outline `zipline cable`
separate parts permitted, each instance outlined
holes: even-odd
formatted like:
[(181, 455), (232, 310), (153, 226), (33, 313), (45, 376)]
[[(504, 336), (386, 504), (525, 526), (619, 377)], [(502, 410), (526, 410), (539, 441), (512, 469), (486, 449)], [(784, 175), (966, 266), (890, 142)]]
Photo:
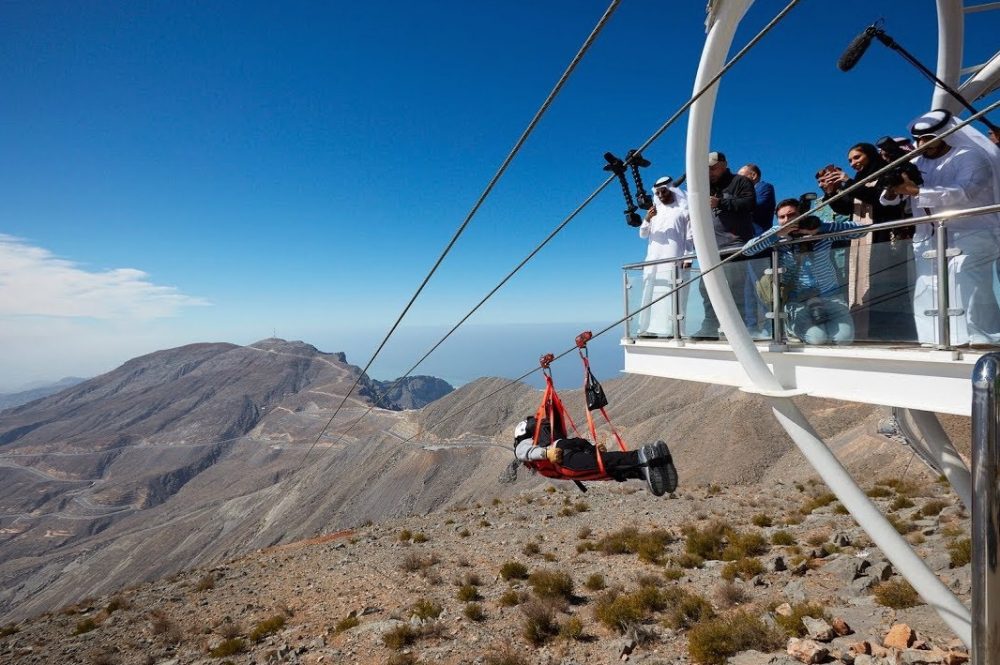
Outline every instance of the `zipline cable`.
[[(365, 412), (341, 433), (337, 443), (346, 436), (389, 394), (436, 350), (533, 258), (580, 213), (610, 184), (616, 179), (612, 174), (602, 183), (575, 209), (566, 217), (522, 260), (439, 340), (411, 367), (369, 406)], [(731, 59), (727, 62), (713, 78), (690, 98), (649, 137), (634, 154), (638, 155), (661, 136), (673, 124), (702, 96), (707, 92), (773, 28), (797, 5), (800, 0), (791, 0), (787, 6), (780, 12)], [(628, 165), (634, 157), (630, 157), (623, 162)]]
[(612, 0), (609, 6), (568, 66), (485, 188), (436, 261), (385, 336), (340, 403), (327, 423), (305, 455), (302, 462), (304, 464), (312, 450), (322, 437), (382, 350), (427, 284), (480, 208), (536, 126), (553, 102), (576, 67), (620, 4), (621, 0)]
[[(738, 250), (722, 259), (719, 263), (704, 270), (690, 279), (677, 285), (648, 303), (620, 318), (592, 335), (592, 339), (599, 337), (680, 290), (691, 286), (705, 275), (744, 255), (748, 247), (745, 245)], [(865, 186), (868, 182), (873, 181), (900, 165), (911, 161), (932, 146), (930, 142), (889, 163), (880, 169), (859, 180), (836, 195), (824, 200), (821, 204), (791, 220), (788, 224), (793, 224), (811, 215), (817, 210), (828, 206), (833, 202)], [(436, 422), (443, 422), (463, 413), (499, 393), (519, 383), (539, 370), (541, 367), (535, 367), (479, 399), (441, 418)], [(945, 131), (940, 133), (939, 138), (944, 139), (1000, 106), (999, 100)], [(575, 351), (575, 345), (554, 356), (553, 361), (558, 360)], [(417, 437), (419, 433), (401, 441), (405, 444)]]

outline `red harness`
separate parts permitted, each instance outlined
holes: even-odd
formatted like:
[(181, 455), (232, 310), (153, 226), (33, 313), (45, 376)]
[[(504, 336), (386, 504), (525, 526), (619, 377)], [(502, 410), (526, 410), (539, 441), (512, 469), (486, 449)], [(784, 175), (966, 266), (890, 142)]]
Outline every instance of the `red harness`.
[[(579, 437), (579, 433), (571, 417), (565, 408), (555, 389), (551, 376), (550, 363), (555, 359), (552, 353), (540, 357), (540, 363), (546, 383), (542, 398), (535, 415), (536, 426), (533, 438), (533, 445), (538, 446), (542, 420), (546, 419), (550, 426), (551, 446), (559, 439), (567, 437), (566, 422), (570, 424), (575, 434)], [(593, 481), (614, 480), (606, 472), (600, 448), (596, 447), (595, 451), (597, 470), (573, 470), (545, 460), (528, 462), (526, 464), (547, 478), (581, 481)], [(585, 331), (576, 338), (576, 343), (584, 368), (584, 391), (595, 384), (599, 387), (590, 369), (586, 344), (592, 337), (591, 331)], [(595, 408), (602, 414), (622, 452), (627, 452), (627, 448), (622, 438), (612, 424), (603, 405)], [(590, 407), (586, 412), (589, 432), (592, 442), (598, 442), (596, 428)]]

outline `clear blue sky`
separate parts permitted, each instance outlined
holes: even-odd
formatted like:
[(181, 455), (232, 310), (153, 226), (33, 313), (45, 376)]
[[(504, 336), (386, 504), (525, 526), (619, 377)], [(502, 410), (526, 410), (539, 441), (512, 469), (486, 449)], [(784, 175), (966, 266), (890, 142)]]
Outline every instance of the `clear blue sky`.
[[(0, 251), (0, 391), (36, 379), (97, 374), (137, 354), (194, 341), (252, 342), (271, 335), (307, 341), (363, 364), (606, 6), (605, 1), (495, 2), (55, 2), (0, 3)], [(389, 379), (422, 354), (421, 329), (452, 324), (604, 178), (601, 154), (638, 145), (689, 96), (704, 36), (704, 1), (626, 0), (406, 321), (408, 329), (372, 375)], [(932, 1), (804, 2), (723, 81), (713, 144), (728, 153), (732, 167), (754, 160), (783, 197), (812, 189), (815, 168), (843, 159), (851, 143), (903, 131), (906, 122), (929, 106), (930, 86), (898, 57), (876, 44), (854, 71), (843, 75), (834, 64), (848, 41), (876, 17), (885, 16), (887, 31), (933, 68), (936, 57), (936, 20)], [(612, 186), (472, 321), (486, 331), (497, 324), (609, 322), (620, 316), (620, 265), (643, 258), (644, 245), (622, 221), (620, 193)], [(654, 162), (646, 178), (681, 172), (686, 122), (680, 122), (645, 154)], [(982, 61), (1000, 46), (1000, 12), (979, 15), (966, 32), (970, 65)], [(541, 353), (529, 340), (484, 371), (520, 373)], [(735, 41), (743, 44), (785, 4), (759, 1), (751, 9)], [(475, 334), (462, 351), (444, 346), (424, 370), (470, 364)]]

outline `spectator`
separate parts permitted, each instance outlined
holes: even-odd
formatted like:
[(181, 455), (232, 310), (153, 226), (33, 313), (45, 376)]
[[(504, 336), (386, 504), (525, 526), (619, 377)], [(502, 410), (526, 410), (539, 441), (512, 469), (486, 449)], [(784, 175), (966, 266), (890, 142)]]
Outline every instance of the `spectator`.
[[(923, 177), (924, 183), (918, 186), (905, 176), (903, 183), (886, 192), (882, 200), (889, 203), (899, 196), (911, 197), (914, 209), (934, 213), (1000, 203), (1000, 150), (984, 135), (967, 125), (943, 140), (937, 136), (958, 123), (948, 111), (936, 110), (920, 116), (911, 123), (910, 130), (920, 148), (926, 147), (925, 152), (913, 160)], [(958, 248), (961, 253), (949, 259), (949, 308), (962, 310), (963, 314), (950, 318), (951, 344), (989, 345), (1000, 341), (1000, 312), (993, 290), (994, 263), (1000, 254), (1000, 213), (991, 213), (957, 219), (946, 224), (948, 248)], [(924, 224), (917, 228), (913, 241), (917, 277), (914, 292), (914, 316), (918, 339), (926, 343), (938, 343), (936, 318), (925, 314), (926, 310), (937, 311), (937, 294), (936, 258), (923, 258), (924, 252), (936, 249), (935, 226)]]
[[(671, 177), (661, 177), (654, 185), (654, 205), (647, 213), (639, 231), (640, 238), (649, 238), (645, 262), (675, 258), (694, 252), (690, 237), (690, 217), (685, 193), (673, 186)], [(676, 265), (678, 279), (686, 280), (687, 266), (677, 266), (675, 261), (644, 267), (642, 305), (648, 304), (674, 287), (673, 278)], [(674, 335), (673, 300), (668, 296), (639, 313), (638, 337), (656, 337)], [(680, 299), (680, 312), (685, 312), (688, 290), (684, 288), (678, 292)]]
[[(530, 415), (514, 428), (515, 457), (529, 466), (545, 462), (575, 471), (598, 471), (595, 447), (585, 439), (573, 437), (557, 437), (553, 445), (548, 419), (543, 418), (537, 441), (535, 440), (536, 418)], [(643, 479), (655, 497), (676, 490), (678, 478), (669, 449), (662, 440), (635, 450), (626, 452), (601, 450), (601, 458), (607, 474), (620, 483), (630, 479)]]
[[(710, 206), (712, 210), (714, 231), (717, 244), (721, 248), (744, 243), (753, 237), (753, 213), (755, 206), (755, 193), (753, 183), (748, 179), (729, 170), (725, 155), (718, 151), (709, 153)], [(733, 298), (742, 319), (744, 306), (744, 286), (746, 279), (746, 268), (740, 261), (731, 261), (723, 266), (722, 270)], [(719, 337), (719, 321), (707, 293), (704, 280), (699, 280), (699, 289), (704, 305), (704, 319), (699, 331), (692, 335), (692, 339), (713, 339)]]
[[(854, 332), (852, 318), (842, 295), (842, 287), (838, 282), (831, 254), (832, 239), (820, 238), (811, 242), (786, 245), (780, 248), (779, 260), (783, 270), (782, 285), (787, 291), (784, 309), (791, 334), (808, 344), (849, 344), (853, 339)], [(792, 222), (799, 214), (799, 203), (797, 199), (786, 199), (778, 203), (776, 212), (779, 227), (752, 240), (745, 248), (746, 254), (756, 254), (771, 248), (783, 237), (800, 237), (863, 227), (853, 222), (825, 222), (812, 215), (815, 227), (810, 229), (801, 222)]]
[[(912, 245), (908, 240), (912, 237), (912, 226), (899, 229), (874, 231), (851, 241), (846, 262), (848, 267), (847, 302), (854, 319), (856, 338), (908, 341), (915, 339), (915, 331), (912, 325), (911, 283)], [(834, 201), (830, 206), (835, 212), (849, 216), (855, 222), (866, 226), (905, 218), (905, 207), (900, 201), (893, 205), (885, 205), (880, 200), (881, 191), (874, 179), (853, 191), (851, 195)], [(875, 146), (869, 143), (857, 143), (848, 151), (848, 160), (856, 175), (852, 180), (841, 168), (828, 167), (816, 175), (826, 200), (869, 176), (888, 164)]]
[[(738, 169), (738, 174), (747, 178), (754, 184), (755, 194), (755, 207), (753, 217), (753, 234), (756, 238), (772, 226), (776, 200), (773, 185), (762, 180), (760, 168), (756, 164), (750, 163)], [(747, 261), (747, 280), (744, 287), (744, 304), (745, 322), (754, 337), (766, 337), (770, 335), (763, 305), (757, 297), (754, 285), (761, 276), (765, 267), (761, 262)]]

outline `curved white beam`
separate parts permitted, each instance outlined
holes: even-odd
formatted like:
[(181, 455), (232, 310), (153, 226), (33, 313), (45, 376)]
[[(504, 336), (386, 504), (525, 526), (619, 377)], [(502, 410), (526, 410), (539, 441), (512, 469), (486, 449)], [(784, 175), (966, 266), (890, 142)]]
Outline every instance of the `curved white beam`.
[[(924, 563), (857, 485), (843, 466), (813, 430), (804, 416), (788, 397), (768, 397), (774, 415), (824, 481), (897, 569), (905, 575), (914, 588), (966, 645), (971, 645), (971, 613)], [(694, 241), (699, 264), (705, 270), (720, 263), (709, 206), (709, 185), (707, 159), (718, 83), (691, 106), (686, 147), (686, 166)], [(723, 330), (754, 388), (764, 394), (780, 394), (784, 388), (770, 371), (753, 343), (724, 282), (724, 274), (720, 269), (704, 276), (707, 291)], [(701, 90), (720, 70), (731, 46), (736, 28), (753, 0), (717, 0), (710, 4), (715, 20), (711, 22), (693, 90)]]
[[(938, 52), (936, 76), (954, 89), (958, 87), (962, 63), (964, 32), (964, 14), (962, 0), (937, 0), (938, 36)], [(936, 84), (931, 105), (931, 109), (944, 108), (957, 113), (965, 108), (949, 93)]]

